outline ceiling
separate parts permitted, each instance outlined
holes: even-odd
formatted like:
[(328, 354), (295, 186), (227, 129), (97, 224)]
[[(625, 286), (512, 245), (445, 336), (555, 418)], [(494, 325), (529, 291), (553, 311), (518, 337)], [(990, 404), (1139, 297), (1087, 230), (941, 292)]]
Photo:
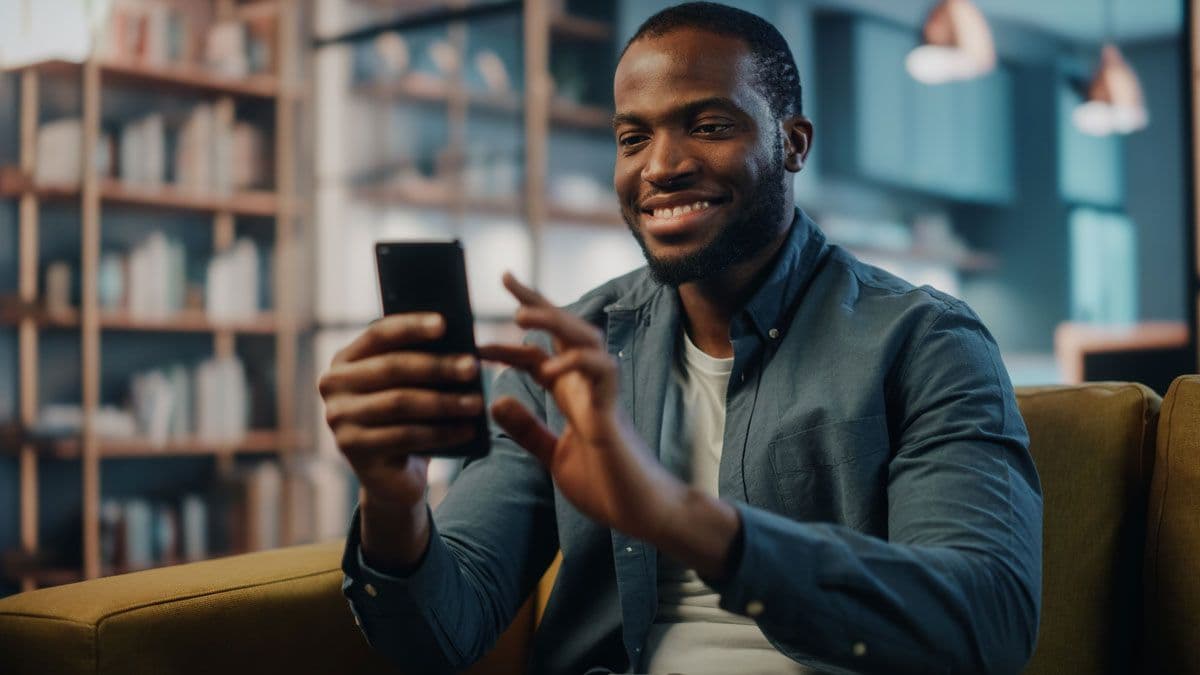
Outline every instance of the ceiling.
[[(1105, 39), (1105, 0), (974, 0), (985, 15), (1038, 27), (1071, 40), (1097, 42)], [(1111, 0), (1114, 29), (1118, 41), (1138, 40), (1183, 33), (1185, 0)]]
[[(988, 18), (1023, 25), (1072, 42), (1097, 43), (1105, 39), (1105, 3), (1111, 1), (1115, 34), (1119, 42), (1143, 40), (1183, 34), (1185, 0), (974, 0)], [(812, 4), (832, 8), (852, 9), (918, 26), (937, 0), (807, 0)]]

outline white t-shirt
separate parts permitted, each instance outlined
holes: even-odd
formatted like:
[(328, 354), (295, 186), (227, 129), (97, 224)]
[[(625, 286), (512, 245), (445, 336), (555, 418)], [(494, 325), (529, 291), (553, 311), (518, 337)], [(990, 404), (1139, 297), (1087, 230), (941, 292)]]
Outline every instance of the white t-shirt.
[[(719, 595), (701, 581), (693, 570), (684, 568), (664, 555), (658, 555), (658, 612), (649, 634), (641, 671), (652, 673), (682, 673), (688, 675), (726, 675), (733, 673), (752, 675), (812, 673), (779, 652), (769, 643), (752, 619), (719, 609)], [(689, 481), (714, 496), (718, 496), (718, 475), (724, 435), (726, 392), (734, 358), (713, 358), (701, 350), (684, 334), (683, 372), (676, 372), (683, 414), (679, 416), (683, 446), (690, 449)]]

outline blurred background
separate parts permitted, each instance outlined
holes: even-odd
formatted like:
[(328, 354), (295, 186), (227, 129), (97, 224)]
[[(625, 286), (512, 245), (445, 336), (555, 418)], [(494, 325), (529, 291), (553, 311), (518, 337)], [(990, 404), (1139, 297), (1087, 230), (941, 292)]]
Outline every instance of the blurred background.
[[(376, 0), (0, 0), (0, 594), (90, 577), (343, 535), (356, 488), (326, 429), (314, 382), (332, 356), (380, 312), (371, 245), (377, 240), (460, 238), (465, 246), (479, 341), (519, 336), (498, 276), (509, 268), (561, 304), (643, 261), (619, 215), (613, 190), (612, 75), (621, 48), (642, 20), (671, 3), (658, 0), (391, 1)], [(993, 331), (1016, 385), (1057, 384), (1106, 379), (1138, 380), (1162, 391), (1175, 375), (1196, 370), (1197, 285), (1190, 8), (1180, 0), (730, 0), (770, 20), (788, 39), (801, 69), (805, 111), (817, 128), (810, 163), (796, 178), (797, 202), (839, 243), (873, 264), (967, 300)], [(432, 469), (433, 499), (443, 493), (458, 467), (440, 459)]]

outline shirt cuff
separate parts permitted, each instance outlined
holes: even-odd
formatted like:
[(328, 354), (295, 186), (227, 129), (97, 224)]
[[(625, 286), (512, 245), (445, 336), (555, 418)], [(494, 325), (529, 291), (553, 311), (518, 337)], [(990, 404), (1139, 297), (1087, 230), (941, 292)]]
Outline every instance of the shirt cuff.
[(357, 506), (353, 514), (342, 561), (342, 569), (345, 576), (343, 591), (357, 613), (380, 616), (417, 612), (427, 621), (433, 620), (434, 609), (447, 603), (446, 593), (453, 587), (452, 578), (455, 560), (440, 536), (431, 516), (429, 545), (415, 568), (407, 576), (396, 576), (372, 568), (363, 558), (361, 544), (361, 518)]
[(815, 540), (807, 555), (791, 556), (794, 546), (779, 546), (784, 541), (794, 542), (797, 537), (796, 521), (738, 502), (729, 502), (738, 510), (741, 523), (740, 546), (735, 546), (724, 578), (710, 585), (720, 594), (720, 607), (727, 611), (770, 623), (788, 624), (797, 608), (791, 602), (798, 596), (811, 598), (817, 593), (816, 571), (820, 545)]

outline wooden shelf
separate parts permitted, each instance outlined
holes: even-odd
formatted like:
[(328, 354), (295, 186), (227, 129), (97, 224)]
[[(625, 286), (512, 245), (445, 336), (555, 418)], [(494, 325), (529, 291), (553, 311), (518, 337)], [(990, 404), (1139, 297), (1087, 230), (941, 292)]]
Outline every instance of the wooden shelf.
[(523, 102), (517, 93), (502, 94), (473, 91), (451, 85), (445, 81), (429, 77), (409, 77), (360, 83), (353, 89), (359, 95), (383, 100), (412, 101), (439, 104), (448, 104), (452, 103), (513, 114), (520, 112)]
[[(100, 180), (100, 198), (105, 203), (145, 208), (190, 211), (205, 213), (229, 212), (241, 216), (273, 217), (278, 214), (278, 201), (275, 193), (268, 191), (244, 191), (226, 195), (208, 194), (190, 191), (169, 184), (158, 187), (136, 185), (109, 178)], [(16, 197), (29, 192), (46, 201), (61, 201), (80, 198), (82, 189), (76, 184), (57, 184), (35, 183), (32, 177), (13, 167), (0, 167), (0, 197)]]
[[(14, 581), (26, 576), (33, 578), (35, 585), (39, 588), (64, 585), (83, 581), (84, 577), (81, 567), (56, 564), (40, 564), (35, 561), (24, 560), (20, 553), (6, 554), (6, 562), (3, 576)], [(102, 568), (101, 576), (110, 576), (195, 562), (242, 554), (244, 551), (214, 553), (196, 561), (180, 560), (156, 564), (146, 567), (132, 567), (125, 565)]]
[(517, 197), (500, 197), (461, 199), (448, 188), (441, 185), (429, 190), (427, 186), (372, 186), (356, 188), (353, 193), (358, 198), (382, 205), (417, 208), (453, 210), (458, 208), (465, 212), (518, 217), (524, 215)]
[[(144, 439), (98, 439), (99, 456), (104, 459), (202, 456), (224, 456), (248, 454), (273, 454), (281, 452), (283, 448), (294, 444), (297, 440), (273, 430), (251, 430), (238, 442), (214, 442), (194, 438), (169, 441), (161, 446)], [(81, 439), (77, 436), (50, 438), (22, 435), (19, 429), (9, 427), (0, 433), (0, 437), (12, 442), (4, 446), (14, 448), (26, 441), (35, 445), (43, 457), (64, 460), (79, 459), (82, 453)]]
[(556, 99), (550, 106), (550, 122), (555, 125), (593, 131), (612, 132), (612, 112), (605, 108), (574, 103)]
[[(148, 318), (131, 315), (127, 310), (101, 310), (99, 322), (101, 330), (147, 332), (192, 333), (205, 333), (228, 332), (240, 334), (273, 334), (278, 329), (274, 313), (263, 313), (252, 319), (241, 321), (213, 321), (203, 310), (184, 310), (163, 318)], [(2, 296), (0, 300), (0, 325), (13, 325), (25, 318), (32, 318), (40, 327), (67, 329), (79, 328), (81, 324), (80, 312), (76, 309), (50, 312), (39, 306), (27, 304), (12, 296)]]
[[(98, 65), (102, 83), (132, 86), (154, 87), (160, 90), (171, 90), (216, 95), (228, 95), (246, 98), (272, 99), (279, 95), (279, 84), (277, 78), (271, 75), (252, 75), (242, 78), (232, 78), (219, 75), (198, 66), (151, 66), (137, 63), (115, 62), (105, 62)], [(75, 76), (79, 75), (83, 64), (62, 60), (49, 60), (13, 69), (32, 68), (42, 73)]]
[(990, 255), (977, 252), (966, 252), (957, 256), (918, 249), (908, 250), (894, 250), (858, 245), (843, 245), (844, 248), (859, 257), (876, 258), (885, 258), (899, 262), (949, 267), (965, 272), (986, 272), (996, 270), (999, 266), (998, 260)]
[(568, 39), (599, 42), (607, 42), (613, 40), (613, 29), (609, 22), (566, 14), (560, 14), (550, 18), (550, 29), (552, 33)]
[(626, 224), (615, 204), (611, 209), (573, 209), (550, 205), (547, 210), (547, 222), (552, 223), (586, 225), (625, 226)]

